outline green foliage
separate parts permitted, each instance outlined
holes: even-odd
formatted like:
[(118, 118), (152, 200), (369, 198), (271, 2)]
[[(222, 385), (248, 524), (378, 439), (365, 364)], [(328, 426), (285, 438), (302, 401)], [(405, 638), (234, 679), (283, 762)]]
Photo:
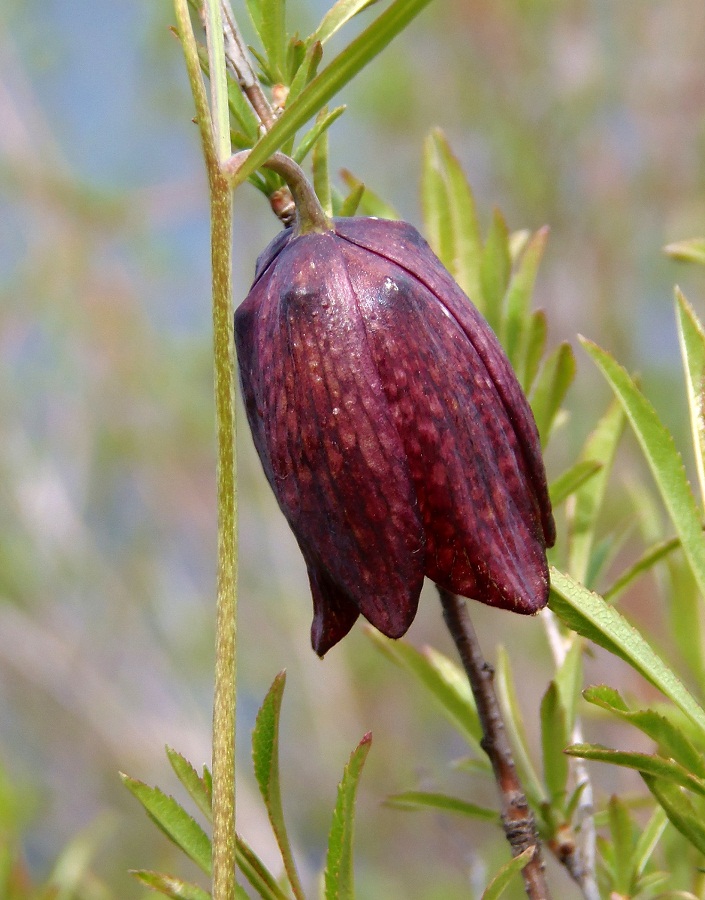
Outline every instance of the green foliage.
[(324, 880), (326, 900), (351, 900), (354, 896), (352, 855), (355, 797), (361, 772), (371, 746), (371, 734), (367, 733), (353, 752), (343, 774), (338, 790), (337, 799), (329, 834)]
[(482, 895), (482, 900), (496, 900), (501, 897), (505, 890), (509, 885), (520, 873), (522, 869), (532, 857), (535, 851), (534, 847), (529, 847), (519, 855), (513, 858), (503, 865), (495, 874)]

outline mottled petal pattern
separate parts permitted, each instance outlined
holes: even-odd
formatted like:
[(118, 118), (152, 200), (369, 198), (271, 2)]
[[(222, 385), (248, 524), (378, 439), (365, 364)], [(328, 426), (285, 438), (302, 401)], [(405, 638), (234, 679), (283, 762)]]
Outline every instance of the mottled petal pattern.
[(351, 628), (350, 615), (334, 617), (339, 626), (329, 623), (323, 613), (328, 595), (337, 594), (336, 608), (344, 609), (344, 597), (384, 634), (396, 638), (407, 630), (415, 614), (423, 576), (423, 531), (404, 449), (367, 344), (366, 334), (335, 235), (310, 234), (296, 239), (270, 265), (236, 315), (236, 332), (249, 421), (267, 478), (303, 550), (317, 604), (315, 628), (331, 637), (313, 638), (320, 653)]
[(414, 618), (424, 575), (451, 591), (520, 613), (534, 613), (547, 602), (548, 578), (545, 550), (555, 535), (538, 437), (530, 408), (494, 335), (416, 231), (406, 224), (366, 218), (335, 221), (335, 231), (296, 236), (284, 231), (260, 257), (251, 293), (236, 313), (236, 342), (248, 419), (267, 478), (299, 543), (307, 565), (314, 603), (313, 647), (321, 656), (348, 632), (360, 613), (388, 637), (401, 637)]

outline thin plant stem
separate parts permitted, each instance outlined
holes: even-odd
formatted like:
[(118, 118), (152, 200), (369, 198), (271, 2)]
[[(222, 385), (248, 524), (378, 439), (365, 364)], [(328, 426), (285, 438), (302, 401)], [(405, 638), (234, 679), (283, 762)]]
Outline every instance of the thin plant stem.
[(217, 492), (218, 508), (218, 534), (216, 650), (213, 727), (212, 770), (213, 777), (212, 900), (234, 900), (236, 894), (235, 769), (236, 633), (237, 593), (237, 487), (236, 480), (234, 347), (231, 278), (232, 201), (230, 186), (221, 169), (205, 88), (201, 77), (198, 51), (189, 16), (187, 0), (175, 0), (177, 21), (201, 136), (210, 190), (216, 427), (218, 450)]
[(242, 91), (248, 99), (260, 121), (263, 129), (267, 131), (271, 128), (275, 120), (274, 112), (266, 96), (263, 91), (250, 60), (246, 45), (233, 14), (228, 0), (220, 0), (221, 13), (222, 17), (225, 42), (225, 54), (227, 61), (235, 75)]
[[(582, 759), (569, 758), (577, 786), (583, 786), (578, 805), (575, 820), (579, 828), (579, 842), (572, 830), (560, 844), (556, 855), (578, 885), (586, 900), (600, 900), (599, 889), (595, 875), (596, 859), (596, 834), (594, 820), (594, 797), (592, 784), (587, 767)], [(557, 669), (563, 665), (572, 642), (581, 639), (573, 633), (567, 640), (561, 635), (556, 618), (551, 610), (545, 609), (542, 614), (548, 640)], [(581, 743), (583, 739), (582, 724), (577, 718), (572, 729), (571, 739), (573, 743)]]
[(458, 651), (472, 688), (483, 733), (482, 746), (490, 759), (501, 800), (501, 820), (514, 857), (533, 846), (534, 854), (522, 871), (526, 893), (530, 900), (551, 900), (545, 878), (541, 847), (533, 814), (529, 806), (517, 773), (493, 682), (494, 671), (484, 659), (464, 601), (451, 592), (439, 587), (444, 619)]

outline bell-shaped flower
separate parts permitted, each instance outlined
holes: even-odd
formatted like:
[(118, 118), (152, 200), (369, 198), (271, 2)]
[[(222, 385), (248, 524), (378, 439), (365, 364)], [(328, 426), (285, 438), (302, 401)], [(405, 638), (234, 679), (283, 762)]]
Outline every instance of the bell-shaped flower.
[(555, 533), (538, 435), (530, 407), (493, 332), (414, 228), (406, 223), (364, 218), (334, 219), (329, 230), (298, 234), (288, 228), (260, 255), (253, 287), (236, 314), (236, 344), (248, 419), (265, 474), (301, 548), (308, 570), (314, 605), (312, 645), (321, 656), (348, 632), (360, 613), (383, 634), (396, 639), (405, 633), (414, 619), (424, 576), (449, 591), (518, 613), (533, 614), (547, 603), (549, 581), (545, 549), (554, 543)]

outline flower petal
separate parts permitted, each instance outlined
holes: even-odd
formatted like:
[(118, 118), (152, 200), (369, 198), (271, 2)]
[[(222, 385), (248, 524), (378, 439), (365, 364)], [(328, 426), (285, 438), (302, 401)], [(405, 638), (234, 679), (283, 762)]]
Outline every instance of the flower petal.
[(553, 546), (556, 536), (538, 434), (531, 409), (504, 353), (494, 334), (480, 314), (440, 262), (416, 229), (406, 223), (364, 218), (349, 218), (335, 220), (336, 233), (359, 246), (371, 251), (386, 260), (391, 260), (412, 274), (432, 292), (455, 318), (476, 350), (500, 396), (524, 456), (530, 479), (539, 503), (542, 525), (546, 546)]
[(248, 418), (265, 473), (305, 555), (316, 600), (316, 617), (321, 629), (320, 647), (327, 645), (326, 633), (338, 640), (342, 626), (329, 624), (321, 611), (327, 602), (336, 602), (339, 610), (346, 608), (342, 596), (383, 633), (394, 638), (406, 632), (416, 612), (424, 571), (423, 532), (404, 450), (367, 345), (365, 331), (338, 248), (339, 240), (332, 234), (310, 234), (297, 238), (285, 247), (254, 286), (248, 298), (236, 313), (236, 337)]
[(480, 353), (442, 301), (411, 273), (386, 259), (371, 257), (368, 251), (349, 243), (341, 246), (367, 332), (368, 342), (402, 441), (416, 490), (426, 536), (426, 574), (438, 584), (454, 592), (519, 612), (534, 613), (547, 603), (548, 577), (539, 501), (534, 490), (533, 479), (515, 429), (512, 416)]

